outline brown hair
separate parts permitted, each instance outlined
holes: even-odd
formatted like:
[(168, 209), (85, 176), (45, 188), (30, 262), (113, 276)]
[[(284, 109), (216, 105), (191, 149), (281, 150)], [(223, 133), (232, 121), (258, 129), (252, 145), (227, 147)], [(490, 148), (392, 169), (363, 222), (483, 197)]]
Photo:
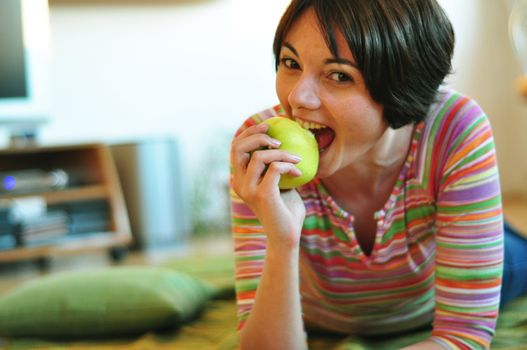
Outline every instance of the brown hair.
[(455, 39), (452, 26), (444, 11), (435, 0), (292, 0), (281, 19), (276, 32), (273, 46), (276, 67), (278, 67), (283, 41), (293, 23), (309, 8), (313, 8), (316, 14), (328, 47), (335, 57), (339, 57), (335, 34), (338, 30), (343, 34), (358, 66), (363, 75), (368, 89), (374, 100), (384, 106), (384, 116), (392, 128), (396, 128), (424, 119), (431, 105), (435, 100), (439, 86), (450, 72)]

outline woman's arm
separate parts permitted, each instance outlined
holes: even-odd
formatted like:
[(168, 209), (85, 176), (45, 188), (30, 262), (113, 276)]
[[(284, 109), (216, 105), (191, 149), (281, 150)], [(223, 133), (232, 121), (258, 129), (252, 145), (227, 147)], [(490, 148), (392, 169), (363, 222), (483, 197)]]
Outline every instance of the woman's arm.
[(277, 147), (265, 133), (267, 127), (264, 123), (242, 130), (234, 139), (231, 150), (232, 173), (231, 180), (231, 196), (236, 265), (236, 284), (239, 316), (240, 342), (242, 349), (307, 349), (303, 328), (299, 287), (299, 241), (306, 209), (299, 194), (294, 190), (282, 192), (277, 188), (280, 175), (286, 173), (297, 175), (301, 173), (293, 166), (298, 160), (290, 155), (274, 149), (261, 150), (261, 147)]
[[(243, 349), (287, 348), (296, 349), (306, 348), (301, 315), (299, 289), (299, 244), (294, 241), (275, 241), (268, 239), (259, 220), (240, 198), (231, 190), (232, 212), (232, 225), (234, 242), (235, 260), (236, 290), (240, 336), (240, 341)], [(285, 196), (296, 196), (296, 192), (284, 193)]]
[(435, 278), (436, 306), (432, 337), (437, 343), (449, 348), (485, 349), (489, 347), (494, 333), (498, 315), (503, 258), (503, 224), (499, 178), (494, 142), (491, 128), (488, 118), (474, 102), (461, 96), (454, 95), (454, 100), (440, 123), (435, 124), (434, 157), (430, 161), (438, 168), (435, 172), (435, 183), (437, 203), (436, 224)]
[(279, 242), (268, 242), (266, 252), (263, 271), (258, 288), (251, 313), (240, 335), (241, 349), (307, 349), (302, 319), (299, 289), (299, 249), (298, 245), (288, 246)]

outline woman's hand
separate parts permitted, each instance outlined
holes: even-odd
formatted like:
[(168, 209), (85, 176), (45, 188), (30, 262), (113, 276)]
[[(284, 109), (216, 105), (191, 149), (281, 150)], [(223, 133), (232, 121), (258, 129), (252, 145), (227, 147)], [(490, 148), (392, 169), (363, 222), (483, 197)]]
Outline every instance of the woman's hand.
[(294, 165), (301, 160), (297, 157), (284, 151), (279, 150), (280, 143), (266, 134), (268, 128), (267, 124), (262, 123), (246, 129), (233, 140), (231, 147), (231, 160), (233, 168), (232, 188), (238, 195), (251, 209), (256, 215), (265, 229), (269, 242), (273, 243), (298, 245), (302, 225), (305, 215), (305, 208), (300, 196), (296, 190), (279, 191), (278, 183), (282, 174), (289, 174), (293, 176), (301, 175), (300, 171)]

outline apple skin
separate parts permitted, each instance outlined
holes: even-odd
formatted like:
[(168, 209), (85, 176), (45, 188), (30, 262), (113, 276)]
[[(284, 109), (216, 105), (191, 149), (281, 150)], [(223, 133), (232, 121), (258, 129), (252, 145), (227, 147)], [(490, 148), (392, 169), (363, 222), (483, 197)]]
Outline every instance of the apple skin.
[(319, 160), (319, 154), (318, 145), (313, 133), (305, 129), (293, 120), (286, 117), (277, 116), (265, 120), (264, 123), (269, 125), (267, 134), (273, 138), (281, 141), (280, 149), (300, 157), (301, 161), (295, 164), (297, 168), (301, 171), (302, 175), (297, 177), (286, 174), (281, 175), (279, 183), (279, 189), (292, 189), (304, 185), (313, 179), (317, 172)]

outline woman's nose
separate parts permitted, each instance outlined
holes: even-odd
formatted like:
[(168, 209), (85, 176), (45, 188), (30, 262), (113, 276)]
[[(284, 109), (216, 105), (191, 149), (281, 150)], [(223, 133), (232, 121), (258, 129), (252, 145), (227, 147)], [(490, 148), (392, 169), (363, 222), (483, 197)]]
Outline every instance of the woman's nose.
[(319, 97), (319, 92), (318, 86), (315, 79), (311, 77), (301, 77), (296, 83), (293, 88), (290, 92), (288, 99), (290, 104), (293, 108), (315, 110), (319, 108), (321, 103)]

